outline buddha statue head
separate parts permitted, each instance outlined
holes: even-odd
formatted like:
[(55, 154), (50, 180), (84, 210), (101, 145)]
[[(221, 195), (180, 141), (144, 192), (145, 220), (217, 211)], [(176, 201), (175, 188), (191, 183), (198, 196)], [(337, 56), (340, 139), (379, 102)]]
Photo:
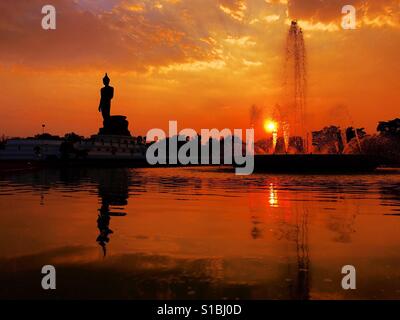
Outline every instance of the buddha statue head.
[(108, 86), (110, 82), (110, 78), (108, 77), (107, 73), (106, 73), (103, 79), (103, 82), (105, 86)]

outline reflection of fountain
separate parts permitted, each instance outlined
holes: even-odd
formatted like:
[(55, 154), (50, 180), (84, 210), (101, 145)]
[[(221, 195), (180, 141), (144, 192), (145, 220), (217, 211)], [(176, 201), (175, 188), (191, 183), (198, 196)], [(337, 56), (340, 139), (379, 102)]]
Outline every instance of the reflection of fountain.
[(296, 298), (298, 299), (305, 300), (310, 298), (310, 287), (309, 289), (310, 278), (309, 276), (310, 272), (309, 267), (310, 269), (309, 249), (308, 242), (308, 212), (305, 207), (304, 210), (300, 215), (296, 210), (296, 241), (297, 261), (298, 265), (297, 276), (297, 287)]
[[(295, 209), (295, 214), (293, 223), (284, 222), (284, 226), (285, 228), (280, 231), (283, 233), (279, 237), (295, 243), (296, 253), (296, 262), (297, 264), (294, 270), (291, 267), (293, 263), (289, 263), (288, 268), (289, 291), (292, 299), (301, 300), (308, 300), (310, 297), (310, 262), (308, 240), (308, 211), (304, 207), (301, 211)], [(296, 281), (291, 281), (295, 272)]]
[[(275, 237), (279, 240), (283, 239), (293, 244), (295, 248), (295, 254), (296, 260), (294, 269), (290, 268), (293, 266), (293, 262), (289, 262), (288, 269), (288, 275), (287, 280), (289, 283), (289, 291), (292, 299), (296, 299), (305, 300), (310, 298), (310, 263), (308, 239), (308, 232), (309, 214), (307, 208), (294, 206), (286, 206), (289, 210), (285, 212), (285, 204), (278, 204), (278, 193), (274, 184), (270, 183), (269, 187), (268, 202), (268, 206), (272, 208), (280, 206), (281, 210), (279, 212), (279, 227), (275, 233)], [(295, 281), (292, 280), (293, 278), (295, 272)]]
[(129, 180), (128, 171), (125, 169), (103, 169), (98, 172), (99, 176), (99, 196), (101, 199), (101, 207), (98, 211), (99, 213), (97, 221), (97, 225), (99, 230), (99, 234), (96, 240), (102, 248), (104, 256), (106, 255), (106, 246), (109, 241), (109, 235), (114, 232), (109, 228), (111, 216), (125, 216), (126, 213), (118, 211), (114, 212), (110, 211), (110, 206), (114, 206), (114, 210), (121, 210), (120, 206), (127, 206)]
[(252, 216), (251, 219), (253, 226), (252, 230), (251, 231), (251, 236), (254, 240), (258, 239), (262, 237), (262, 231), (259, 227), (258, 225), (262, 222), (259, 221), (259, 218), (256, 216)]
[[(288, 275), (287, 279), (289, 283), (289, 291), (292, 298), (295, 299), (305, 300), (310, 298), (310, 263), (308, 239), (308, 232), (309, 214), (307, 208), (303, 206), (285, 204), (285, 200), (281, 198), (279, 202), (279, 190), (273, 182), (269, 183), (268, 206), (271, 208), (281, 207), (277, 216), (278, 221), (276, 222), (279, 227), (277, 229), (274, 233), (276, 238), (279, 240), (283, 239), (291, 243), (292, 248), (294, 243), (296, 261), (289, 262), (288, 269)], [(296, 266), (292, 269), (293, 264)], [(294, 277), (296, 280), (292, 281)]]
[(263, 220), (260, 214), (259, 208), (257, 208), (257, 206), (258, 202), (253, 200), (251, 195), (249, 198), (250, 201), (249, 206), (250, 213), (251, 215), (250, 220), (252, 225), (251, 232), (250, 234), (252, 239), (255, 240), (259, 239), (263, 237)]

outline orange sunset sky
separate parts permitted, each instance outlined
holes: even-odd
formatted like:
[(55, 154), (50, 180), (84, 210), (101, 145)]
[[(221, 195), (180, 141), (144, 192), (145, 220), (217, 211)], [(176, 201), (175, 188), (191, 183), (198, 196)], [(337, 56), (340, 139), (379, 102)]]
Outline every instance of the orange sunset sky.
[[(53, 134), (62, 134), (73, 131), (86, 136), (96, 133), (101, 124), (101, 115), (97, 110), (104, 72), (108, 72), (115, 90), (111, 113), (128, 115), (131, 131), (135, 136), (155, 127), (166, 129), (170, 120), (178, 120), (179, 128), (246, 128), (250, 126), (250, 106), (255, 104), (263, 109), (266, 116), (281, 99), (285, 41), (291, 19), (297, 19), (304, 30), (308, 60), (308, 99), (307, 116), (311, 129), (318, 129), (325, 125), (332, 124), (363, 126), (370, 132), (375, 131), (377, 121), (400, 117), (400, 0), (325, 0), (74, 0), (18, 0), (0, 2), (0, 109), (0, 133), (9, 136), (26, 136), (41, 132), (41, 124), (45, 122), (47, 131)], [(53, 4), (57, 11), (57, 29), (48, 31), (41, 29), (41, 7), (47, 4)], [(357, 9), (357, 30), (343, 30), (340, 25), (342, 17), (341, 9), (344, 4), (353, 4)]]

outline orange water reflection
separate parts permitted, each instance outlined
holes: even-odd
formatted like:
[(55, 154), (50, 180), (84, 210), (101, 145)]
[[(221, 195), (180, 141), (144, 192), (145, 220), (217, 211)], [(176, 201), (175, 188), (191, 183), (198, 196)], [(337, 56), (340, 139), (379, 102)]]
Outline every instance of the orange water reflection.
[(274, 190), (274, 186), (273, 183), (270, 183), (269, 192), (269, 205), (272, 207), (277, 207), (278, 205), (278, 195), (276, 190)]
[[(400, 209), (400, 174), (396, 172), (361, 176), (317, 176), (253, 175), (249, 177), (236, 176), (230, 171), (211, 168), (161, 168), (157, 169), (101, 169), (47, 170), (0, 178), (0, 280), (3, 285), (0, 297), (44, 297), (36, 282), (41, 266), (45, 264), (53, 264), (60, 270), (56, 296), (63, 298), (244, 298), (250, 299), (400, 298), (400, 232), (400, 219), (397, 215)], [(345, 263), (357, 266), (357, 291), (345, 291), (340, 288), (341, 268)]]

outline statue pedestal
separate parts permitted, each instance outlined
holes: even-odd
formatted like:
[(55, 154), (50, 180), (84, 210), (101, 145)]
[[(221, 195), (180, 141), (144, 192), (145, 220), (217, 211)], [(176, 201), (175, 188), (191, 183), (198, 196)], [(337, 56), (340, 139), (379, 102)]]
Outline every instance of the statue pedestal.
[(128, 128), (129, 124), (125, 116), (117, 115), (113, 116), (110, 116), (109, 120), (103, 122), (103, 128), (99, 128), (99, 135), (116, 135), (127, 136), (131, 136), (131, 135)]

